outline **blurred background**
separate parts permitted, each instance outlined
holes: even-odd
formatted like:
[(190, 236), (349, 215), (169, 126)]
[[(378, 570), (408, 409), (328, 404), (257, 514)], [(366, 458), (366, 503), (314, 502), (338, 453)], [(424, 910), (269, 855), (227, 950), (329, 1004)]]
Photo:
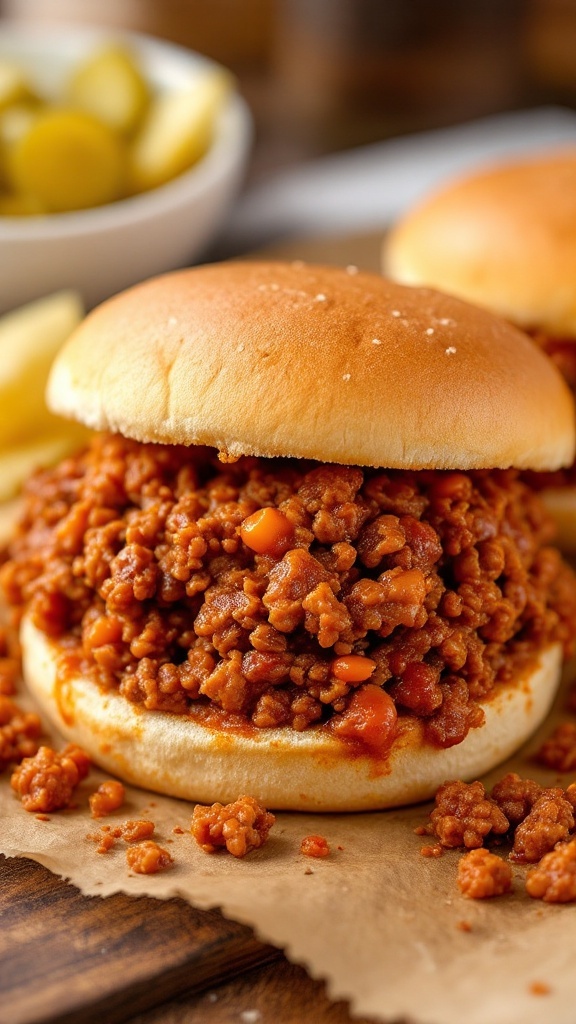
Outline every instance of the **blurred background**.
[(576, 0), (297, 0), (0, 0), (0, 14), (15, 20), (85, 22), (136, 29), (183, 44), (218, 59), (233, 70), (256, 119), (256, 142), (250, 170), (250, 183), (307, 159), (390, 137), (455, 124), (494, 113), (554, 103), (576, 109)]

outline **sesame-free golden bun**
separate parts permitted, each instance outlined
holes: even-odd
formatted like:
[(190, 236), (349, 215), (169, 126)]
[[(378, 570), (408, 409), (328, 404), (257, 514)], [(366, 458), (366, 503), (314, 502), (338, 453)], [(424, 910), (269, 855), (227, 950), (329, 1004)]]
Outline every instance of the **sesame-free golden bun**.
[(144, 710), (113, 691), (105, 691), (82, 674), (68, 674), (62, 681), (58, 663), (62, 648), (25, 618), (21, 631), (24, 671), (29, 688), (46, 716), (68, 740), (79, 743), (99, 766), (133, 784), (172, 796), (205, 803), (230, 802), (246, 791), (270, 808), (307, 811), (353, 811), (378, 809), (412, 803), (431, 797), (447, 778), (475, 778), (506, 759), (532, 734), (548, 712), (557, 687), (562, 659), (560, 644), (546, 646), (530, 665), (525, 665), (513, 682), (496, 688), (489, 699), (481, 703), (485, 713), (485, 725), (471, 731), (459, 745), (442, 749), (423, 742), (423, 720), (406, 718), (387, 758), (348, 753), (342, 742), (317, 726), (301, 732), (285, 728), (237, 732), (209, 727), (189, 716)]
[(387, 235), (383, 248), (384, 272), (403, 284), (435, 287), (482, 306), (521, 326), (561, 337), (576, 338), (576, 146), (559, 151), (496, 165), (453, 181), (412, 208)]
[(553, 469), (571, 462), (574, 452), (573, 408), (569, 392), (557, 371), (522, 333), (487, 313), (432, 290), (406, 288), (375, 275), (295, 263), (238, 262), (204, 266), (160, 276), (114, 297), (89, 314), (58, 355), (49, 380), (48, 401), (52, 410), (99, 430), (111, 430), (143, 442), (211, 445), (226, 455), (292, 456), (329, 462), (395, 468), (516, 468)]

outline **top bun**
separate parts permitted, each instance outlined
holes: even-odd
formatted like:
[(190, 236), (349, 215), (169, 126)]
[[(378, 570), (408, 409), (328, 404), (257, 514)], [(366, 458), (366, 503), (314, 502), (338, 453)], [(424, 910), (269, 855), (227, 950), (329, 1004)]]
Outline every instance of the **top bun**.
[(524, 334), (487, 313), (432, 290), (405, 288), (373, 274), (293, 263), (236, 262), (205, 266), (160, 276), (112, 298), (90, 314), (59, 353), (49, 381), (48, 400), (53, 411), (79, 419), (92, 428), (116, 431), (139, 441), (211, 445), (226, 455), (293, 456), (331, 462), (395, 468), (491, 468), (512, 466), (544, 470), (571, 463), (574, 452), (573, 408), (569, 391), (554, 367)]
[(553, 335), (576, 338), (576, 147), (543, 157), (522, 160), (488, 169), (453, 183), (409, 212), (392, 231), (384, 244), (384, 269), (395, 279), (407, 284), (438, 287), (460, 297), (482, 305), (524, 327), (540, 329)]

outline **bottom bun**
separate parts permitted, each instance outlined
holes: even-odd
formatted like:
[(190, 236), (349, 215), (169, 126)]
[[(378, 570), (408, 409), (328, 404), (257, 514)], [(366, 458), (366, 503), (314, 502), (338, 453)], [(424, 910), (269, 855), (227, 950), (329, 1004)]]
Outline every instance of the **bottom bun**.
[(540, 495), (546, 507), (556, 523), (557, 531), (554, 542), (562, 551), (576, 553), (576, 486), (566, 486), (541, 490)]
[(24, 674), (30, 690), (47, 716), (66, 738), (81, 745), (98, 765), (127, 782), (171, 796), (204, 803), (230, 802), (247, 793), (268, 807), (281, 810), (328, 811), (374, 810), (428, 799), (446, 779), (468, 779), (483, 773), (511, 755), (532, 733), (548, 712), (560, 677), (562, 653), (558, 644), (543, 649), (513, 685), (498, 687), (484, 706), (486, 725), (471, 731), (461, 744), (443, 749), (423, 743), (422, 722), (414, 718), (402, 719), (400, 732), (386, 760), (356, 753), (321, 727), (299, 732), (286, 728), (240, 732), (211, 728), (187, 716), (143, 710), (113, 691), (106, 691), (84, 677), (58, 674), (58, 659), (62, 649), (25, 619), (22, 628)]

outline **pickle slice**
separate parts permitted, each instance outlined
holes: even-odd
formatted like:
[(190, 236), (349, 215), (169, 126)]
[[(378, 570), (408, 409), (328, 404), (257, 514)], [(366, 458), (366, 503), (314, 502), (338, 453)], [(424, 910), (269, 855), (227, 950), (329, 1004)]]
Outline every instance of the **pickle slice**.
[(142, 120), (150, 99), (149, 88), (130, 51), (118, 46), (110, 46), (96, 53), (78, 65), (68, 84), (66, 95), (71, 105), (91, 113), (114, 130), (124, 134), (132, 133)]
[(35, 198), (48, 212), (59, 212), (96, 206), (116, 200), (123, 195), (126, 170), (126, 156), (122, 143), (112, 131), (91, 115), (78, 111), (62, 109), (50, 109), (37, 117), (27, 131), (6, 152), (6, 174), (15, 192)]
[(0, 110), (13, 103), (32, 98), (33, 93), (27, 78), (22, 69), (16, 64), (6, 59), (0, 59)]
[(38, 200), (30, 196), (17, 194), (8, 193), (6, 194), (0, 194), (0, 216), (34, 216), (41, 215), (47, 212)]
[(200, 159), (206, 152), (211, 144), (218, 115), (232, 87), (232, 78), (226, 72), (218, 70), (209, 72), (187, 89), (163, 94), (152, 100), (148, 114), (140, 131), (134, 139), (132, 150), (130, 183), (133, 190), (137, 192), (148, 190), (163, 184), (175, 177)]

